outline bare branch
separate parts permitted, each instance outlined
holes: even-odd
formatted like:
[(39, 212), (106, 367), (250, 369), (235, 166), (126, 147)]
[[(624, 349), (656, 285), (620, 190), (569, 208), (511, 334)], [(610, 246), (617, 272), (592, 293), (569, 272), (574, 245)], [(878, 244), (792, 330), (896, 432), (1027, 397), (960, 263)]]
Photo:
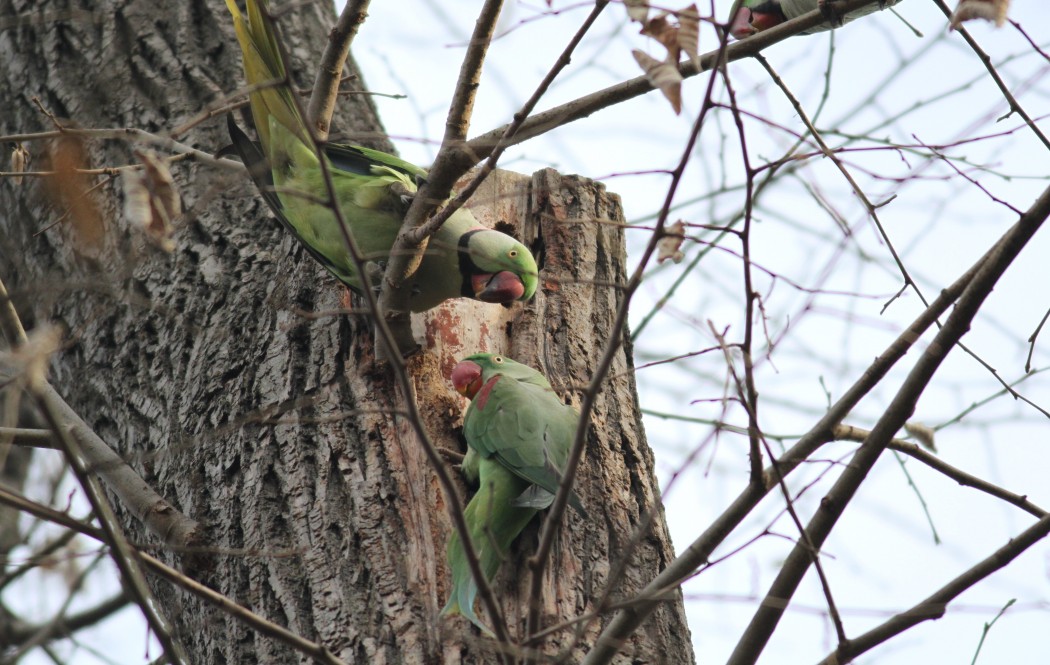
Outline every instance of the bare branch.
[[(1050, 140), (1039, 128), (1031, 117), (1020, 104), (1002, 79), (993, 64), (991, 58), (977, 43), (965, 28), (960, 25), (956, 29), (980, 60), (999, 89), (1010, 109), (1010, 113), (1017, 113), (1048, 150), (1050, 150)], [(934, 0), (935, 4), (940, 8), (947, 18), (951, 18), (952, 12), (943, 0)]]
[[(306, 639), (254, 613), (212, 589), (193, 580), (146, 553), (138, 552), (137, 556), (152, 572), (218, 607), (263, 634), (278, 640), (326, 665), (347, 665), (336, 657), (324, 646)], [(63, 513), (30, 500), (0, 485), (0, 503), (7, 505), (42, 519), (55, 523), (104, 543), (106, 542), (106, 535), (103, 530), (83, 523)]]
[[(1047, 515), (1046, 511), (1033, 503), (1025, 496), (1014, 493), (952, 466), (936, 455), (915, 444), (894, 437), (887, 445), (888, 448), (903, 453), (932, 468), (964, 486), (971, 487), (1012, 504), (1040, 519)], [(872, 432), (859, 427), (847, 425), (837, 425), (834, 429), (833, 436), (835, 440), (847, 440), (864, 443)]]
[(306, 117), (312, 125), (311, 129), (315, 139), (320, 142), (327, 140), (341, 80), (344, 64), (357, 31), (366, 18), (369, 0), (351, 0), (345, 5), (335, 26), (329, 34), (329, 40), (320, 62), (308, 106)]
[[(781, 474), (785, 477), (831, 437), (833, 429), (886, 375), (889, 371), (952, 304), (972, 282), (979, 270), (1008, 246), (1011, 236), (1007, 234), (950, 286), (944, 289), (923, 313), (885, 349), (859, 379), (830, 407), (822, 418), (786, 452), (778, 460)], [(642, 595), (648, 596), (681, 583), (706, 562), (713, 551), (751, 511), (775, 485), (766, 482), (761, 485), (750, 483), (737, 497), (727, 509), (643, 590)], [(643, 602), (619, 612), (606, 627), (583, 665), (593, 665), (610, 662), (626, 638), (656, 609), (657, 602)], [(768, 477), (771, 469), (764, 474)]]
[[(985, 299), (1006, 270), (1050, 214), (1050, 188), (1047, 188), (1032, 206), (995, 246), (959, 299), (943, 326), (925, 350), (865, 442), (859, 449), (822, 502), (820, 507), (805, 530), (814, 545), (819, 548), (890, 440), (912, 414), (916, 402), (951, 349), (967, 331)], [(809, 551), (797, 545), (789, 555), (766, 595), (767, 602), (761, 603), (728, 662), (735, 665), (754, 662), (762, 651), (811, 562)]]
[[(655, 90), (643, 75), (579, 98), (535, 115), (525, 121), (512, 138), (505, 142), (506, 146), (512, 146), (589, 116), (598, 111)], [(753, 56), (765, 49), (826, 21), (824, 14), (819, 10), (815, 10), (730, 45), (724, 49), (724, 61), (729, 62)], [(467, 159), (475, 159), (474, 163), (486, 158), (499, 143), (508, 126), (502, 126), (469, 140), (461, 149)], [(684, 61), (679, 69), (685, 79), (709, 70), (722, 58), (722, 47), (701, 56), (699, 67), (694, 66), (691, 61)], [(879, 0), (840, 0), (834, 3), (836, 12), (846, 12), (875, 3)]]
[(81, 630), (92, 626), (108, 618), (129, 604), (130, 598), (126, 591), (122, 591), (94, 606), (69, 616), (59, 616), (44, 625), (15, 625), (4, 636), (9, 645), (18, 645), (24, 649), (24, 654), (34, 647), (40, 646), (53, 639), (70, 636)]
[(819, 665), (835, 665), (848, 662), (910, 628), (925, 621), (937, 619), (944, 615), (950, 602), (988, 576), (1006, 566), (1023, 553), (1050, 534), (1050, 516), (1045, 516), (1006, 544), (922, 601), (873, 629), (857, 637), (841, 642), (836, 650), (821, 661)]
[(418, 190), (402, 222), (402, 226), (392, 247), (383, 279), (378, 312), (383, 320), (390, 326), (396, 345), (390, 349), (392, 354), (405, 354), (416, 347), (411, 333), (408, 300), (411, 294), (404, 284), (417, 270), (425, 249), (427, 238), (417, 238), (415, 231), (448, 196), (457, 179), (480, 159), (464, 158), (462, 147), (467, 134), (484, 62), (502, 7), (502, 0), (486, 0), (479, 14), (467, 51), (462, 62), (456, 87), (446, 120), (446, 129), (441, 148), (428, 174), (427, 180)]

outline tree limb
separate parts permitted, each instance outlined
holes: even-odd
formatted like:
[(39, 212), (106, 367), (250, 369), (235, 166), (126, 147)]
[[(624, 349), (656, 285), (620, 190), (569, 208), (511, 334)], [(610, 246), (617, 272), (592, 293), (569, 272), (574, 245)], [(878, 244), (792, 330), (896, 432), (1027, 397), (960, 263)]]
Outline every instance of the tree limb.
[(415, 230), (423, 225), (436, 208), (447, 199), (456, 181), (481, 159), (472, 159), (463, 152), (462, 146), (465, 141), (485, 59), (502, 6), (502, 0), (486, 0), (480, 12), (459, 72), (459, 76), (446, 121), (446, 131), (438, 154), (425, 182), (418, 190), (402, 222), (401, 228), (392, 247), (382, 282), (378, 314), (390, 327), (397, 345), (391, 352), (405, 355), (415, 348), (408, 305), (411, 290), (404, 287), (405, 283), (417, 270), (429, 239), (416, 237)]
[[(807, 526), (807, 535), (815, 547), (820, 548), (853, 496), (894, 435), (910, 417), (919, 398), (948, 353), (968, 330), (973, 319), (997, 282), (1050, 214), (1050, 188), (1047, 188), (1015, 225), (996, 244), (967, 287), (942, 327), (920, 357), (892, 401), (832, 488), (822, 500), (819, 508)], [(798, 544), (791, 552), (738, 643), (728, 662), (733, 665), (756, 662), (811, 562), (810, 551)]]
[[(606, 627), (585, 660), (583, 665), (596, 665), (610, 662), (624, 641), (657, 607), (659, 594), (681, 583), (705, 563), (712, 552), (753, 509), (775, 485), (767, 481), (762, 484), (749, 483), (725, 511), (645, 588), (641, 594), (644, 600), (620, 611)], [(822, 445), (831, 439), (833, 430), (871, 389), (875, 387), (918, 340), (955, 301), (974, 278), (977, 272), (1005, 243), (1005, 236), (951, 285), (942, 291), (920, 315), (894, 340), (865, 372), (828, 410), (822, 418), (787, 451), (778, 460), (781, 475), (788, 475)], [(763, 476), (771, 479), (772, 469), (767, 468)]]
[(950, 602), (979, 582), (1010, 563), (1050, 533), (1050, 516), (1045, 516), (990, 555), (914, 606), (894, 616), (885, 622), (857, 637), (840, 643), (837, 649), (820, 661), (819, 665), (835, 665), (851, 662), (853, 659), (922, 622), (943, 617)]
[(367, 16), (367, 10), (370, 0), (350, 0), (344, 7), (336, 24), (330, 32), (328, 44), (321, 58), (307, 110), (307, 116), (315, 140), (323, 142), (328, 138), (333, 113), (338, 95), (344, 65), (356, 32)]

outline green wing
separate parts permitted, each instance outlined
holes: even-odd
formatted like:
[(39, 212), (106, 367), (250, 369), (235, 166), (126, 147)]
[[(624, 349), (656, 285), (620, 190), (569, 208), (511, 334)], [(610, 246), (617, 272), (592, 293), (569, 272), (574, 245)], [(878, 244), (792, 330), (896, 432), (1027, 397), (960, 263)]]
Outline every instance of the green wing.
[[(467, 506), (464, 513), (474, 551), (486, 580), (492, 581), (509, 551), (512, 543), (536, 513), (535, 509), (513, 506), (513, 499), (527, 488), (526, 482), (492, 459), (481, 459), (478, 464), (479, 488)], [(452, 575), (452, 587), (448, 601), (441, 614), (448, 616), (460, 614), (491, 636), (492, 632), (479, 618), (474, 609), (478, 586), (471, 573), (464, 549), (457, 532), (452, 532), (447, 548), (447, 556)]]
[[(467, 441), (484, 458), (494, 458), (514, 474), (543, 491), (525, 492), (519, 504), (543, 509), (549, 505), (560, 484), (561, 475), (576, 431), (578, 416), (573, 408), (562, 403), (553, 391), (536, 382), (525, 382), (502, 375), (485, 400), (476, 399), (472, 402), (464, 424), (464, 431)], [(578, 496), (573, 492), (569, 499), (571, 505), (584, 516), (584, 510)]]

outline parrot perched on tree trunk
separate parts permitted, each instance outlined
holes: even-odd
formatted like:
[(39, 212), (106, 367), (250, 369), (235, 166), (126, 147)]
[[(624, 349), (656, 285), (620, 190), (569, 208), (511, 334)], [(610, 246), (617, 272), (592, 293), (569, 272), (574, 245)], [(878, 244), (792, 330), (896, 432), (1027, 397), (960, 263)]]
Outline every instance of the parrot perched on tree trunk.
[[(342, 282), (359, 293), (366, 288), (376, 288), (407, 208), (420, 183), (428, 175), (424, 169), (380, 151), (352, 145), (323, 144), (321, 150), (334, 186), (334, 196), (368, 269), (364, 277), (357, 272), (335, 213), (318, 202), (327, 199), (327, 190), (318, 155), (289, 83), (274, 29), (263, 0), (247, 0), (247, 16), (242, 15), (234, 0), (227, 0), (243, 55), (246, 78), (251, 87), (250, 100), (259, 143), (252, 143), (229, 116), (228, 123), (233, 145), (278, 219), (299, 239), (313, 257)], [(494, 303), (508, 303), (531, 298), (538, 284), (537, 265), (528, 248), (506, 234), (482, 227), (468, 210), (461, 207), (430, 237), (425, 254), (411, 282), (410, 310), (425, 311), (450, 298), (467, 297)]]
[[(480, 486), (464, 513), (473, 546), (486, 579), (491, 580), (508, 553), (512, 542), (539, 510), (549, 507), (554, 499), (579, 421), (576, 410), (562, 402), (540, 372), (503, 356), (488, 354), (468, 356), (453, 369), (451, 379), (456, 391), (472, 400), (464, 419), (464, 434), (469, 447), (462, 466), (465, 477)], [(458, 534), (453, 532), (446, 550), (452, 575), (452, 590), (442, 615), (461, 614), (489, 635), (491, 631), (475, 616), (474, 605), (478, 590)], [(570, 493), (569, 503), (584, 516), (585, 512), (576, 493)]]
[(841, 16), (832, 15), (830, 6), (823, 0), (745, 0), (731, 22), (730, 33), (739, 40), (819, 8), (824, 11), (828, 21), (799, 34), (811, 34), (831, 29), (834, 25), (840, 25), (869, 14), (877, 10), (896, 4), (899, 0), (881, 0)]

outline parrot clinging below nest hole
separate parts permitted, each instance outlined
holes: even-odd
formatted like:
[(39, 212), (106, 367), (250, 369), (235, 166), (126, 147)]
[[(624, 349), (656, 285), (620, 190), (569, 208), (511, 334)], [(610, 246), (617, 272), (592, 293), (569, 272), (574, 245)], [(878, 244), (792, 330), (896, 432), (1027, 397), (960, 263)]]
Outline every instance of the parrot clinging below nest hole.
[[(474, 550), (486, 579), (491, 580), (508, 554), (511, 544), (539, 510), (549, 507), (554, 500), (578, 425), (579, 417), (575, 409), (563, 403), (540, 372), (503, 356), (477, 353), (466, 358), (454, 367), (451, 377), (454, 386), (459, 393), (471, 399), (464, 421), (464, 432), (469, 448), (463, 463), (464, 476), (480, 485), (464, 512)], [(442, 613), (448, 615), (461, 614), (488, 634), (489, 630), (475, 614), (474, 605), (478, 590), (458, 534), (453, 532), (446, 550), (452, 575), (452, 588), (449, 600)], [(571, 492), (568, 502), (582, 515), (586, 514), (578, 497)]]

